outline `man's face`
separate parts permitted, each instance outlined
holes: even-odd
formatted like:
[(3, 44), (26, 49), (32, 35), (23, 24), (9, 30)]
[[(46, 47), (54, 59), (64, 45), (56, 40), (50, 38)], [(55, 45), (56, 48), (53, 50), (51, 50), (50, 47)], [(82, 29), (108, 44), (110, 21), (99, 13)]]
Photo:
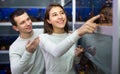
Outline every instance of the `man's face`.
[(28, 33), (32, 31), (32, 22), (30, 18), (27, 13), (25, 13), (21, 15), (14, 18), (15, 22), (16, 20), (17, 26), (14, 26), (16, 31), (18, 31), (22, 34), (23, 33)]

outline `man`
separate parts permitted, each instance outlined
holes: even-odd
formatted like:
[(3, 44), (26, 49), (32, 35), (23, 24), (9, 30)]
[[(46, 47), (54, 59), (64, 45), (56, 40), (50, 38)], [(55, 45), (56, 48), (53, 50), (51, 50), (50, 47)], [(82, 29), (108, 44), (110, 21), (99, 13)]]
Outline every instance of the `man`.
[(10, 16), (10, 20), (12, 24), (12, 26), (14, 30), (19, 32), (19, 34), (18, 38), (14, 41), (10, 47), (9, 51), (10, 63), (11, 70), (12, 74), (44, 74), (44, 59), (40, 49), (38, 45), (39, 41), (39, 38), (36, 37), (41, 33), (43, 33), (43, 30), (39, 29), (32, 29), (32, 22), (28, 14), (22, 9), (16, 9)]

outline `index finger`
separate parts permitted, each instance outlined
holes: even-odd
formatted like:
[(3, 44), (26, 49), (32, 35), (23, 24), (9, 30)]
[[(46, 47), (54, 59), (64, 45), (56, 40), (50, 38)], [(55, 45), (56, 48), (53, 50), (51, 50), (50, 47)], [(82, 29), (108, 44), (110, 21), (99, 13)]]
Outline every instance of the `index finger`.
[(98, 16), (95, 16), (88, 20), (89, 22), (93, 22), (99, 18), (100, 18), (100, 15), (96, 15)]

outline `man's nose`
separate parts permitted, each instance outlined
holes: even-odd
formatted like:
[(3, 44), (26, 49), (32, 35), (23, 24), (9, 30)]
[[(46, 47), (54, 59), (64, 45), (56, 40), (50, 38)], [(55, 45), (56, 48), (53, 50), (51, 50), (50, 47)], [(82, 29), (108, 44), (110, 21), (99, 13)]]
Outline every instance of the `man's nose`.
[(29, 21), (26, 21), (26, 24), (29, 25), (30, 25)]

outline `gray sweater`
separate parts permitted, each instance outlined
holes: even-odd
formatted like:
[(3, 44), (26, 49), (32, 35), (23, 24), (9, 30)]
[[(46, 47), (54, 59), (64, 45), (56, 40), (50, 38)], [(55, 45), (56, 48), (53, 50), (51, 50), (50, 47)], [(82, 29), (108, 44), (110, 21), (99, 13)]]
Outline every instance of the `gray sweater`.
[(39, 34), (43, 33), (43, 30), (39, 29), (34, 29), (34, 31), (33, 29), (34, 33), (32, 37), (28, 39), (23, 39), (19, 37), (16, 39), (10, 47), (9, 52), (10, 62), (11, 70), (12, 74), (45, 74), (43, 73), (44, 71), (44, 62), (43, 55), (42, 55), (40, 47), (38, 46), (36, 50), (33, 54), (28, 52), (27, 50), (26, 52), (25, 46), (28, 41), (28, 40), (32, 40), (38, 36)]
[(78, 32), (74, 32), (74, 33), (70, 35), (71, 34), (66, 33), (60, 34), (53, 34), (51, 35), (47, 34), (43, 34), (39, 35), (40, 39), (40, 43), (39, 43), (41, 50), (42, 50), (45, 61), (46, 74), (75, 74), (75, 72), (73, 66), (75, 56), (75, 52), (76, 46), (75, 44), (78, 39), (80, 38), (77, 33)]

